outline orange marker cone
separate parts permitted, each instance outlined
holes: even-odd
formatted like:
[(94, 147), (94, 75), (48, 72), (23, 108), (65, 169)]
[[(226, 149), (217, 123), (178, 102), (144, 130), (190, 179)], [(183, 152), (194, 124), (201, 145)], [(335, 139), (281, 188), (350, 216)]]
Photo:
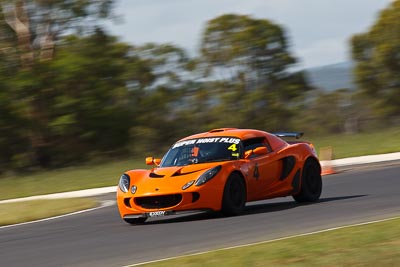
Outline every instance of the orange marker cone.
[(331, 146), (327, 147), (325, 147), (320, 149), (320, 157), (319, 155), (321, 166), (321, 175), (326, 175), (333, 174), (337, 173), (334, 168), (333, 163), (332, 165), (333, 155), (333, 150)]

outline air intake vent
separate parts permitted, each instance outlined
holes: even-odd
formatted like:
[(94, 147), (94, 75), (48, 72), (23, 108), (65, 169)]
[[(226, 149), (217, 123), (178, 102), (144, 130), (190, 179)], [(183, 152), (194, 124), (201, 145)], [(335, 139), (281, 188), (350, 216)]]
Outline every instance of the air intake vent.
[(182, 200), (182, 195), (180, 194), (173, 194), (169, 195), (154, 196), (144, 197), (138, 197), (134, 199), (136, 205), (146, 209), (154, 209), (167, 208), (175, 206), (179, 204)]
[(159, 175), (155, 173), (151, 172), (149, 175), (149, 177), (154, 178), (162, 178), (165, 176), (163, 175)]
[(230, 130), (234, 130), (238, 128), (219, 128), (217, 129), (213, 129), (209, 131), (209, 133), (222, 132)]

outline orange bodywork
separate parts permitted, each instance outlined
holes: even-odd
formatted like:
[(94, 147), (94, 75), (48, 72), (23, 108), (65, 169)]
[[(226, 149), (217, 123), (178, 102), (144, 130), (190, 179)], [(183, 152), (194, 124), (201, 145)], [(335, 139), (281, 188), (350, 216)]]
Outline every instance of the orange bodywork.
[[(161, 210), (163, 215), (172, 214), (180, 211), (203, 210), (221, 211), (224, 190), (228, 177), (233, 173), (238, 173), (243, 180), (246, 188), (246, 202), (265, 199), (295, 195), (299, 192), (301, 185), (301, 175), (303, 166), (306, 160), (310, 158), (318, 160), (312, 145), (306, 142), (298, 142), (291, 144), (272, 134), (260, 130), (223, 128), (190, 136), (179, 140), (172, 148), (200, 141), (215, 144), (222, 142), (227, 142), (229, 152), (236, 157), (235, 159), (191, 164), (179, 166), (166, 166), (164, 157), (160, 164), (160, 159), (146, 158), (146, 163), (156, 165), (152, 170), (131, 170), (124, 173), (130, 178), (127, 192), (124, 192), (118, 185), (117, 196), (118, 209), (122, 218), (149, 217), (158, 215)], [(203, 174), (216, 166), (220, 166), (216, 174), (204, 184), (196, 185)], [(192, 148), (192, 153), (195, 157), (199, 152)]]

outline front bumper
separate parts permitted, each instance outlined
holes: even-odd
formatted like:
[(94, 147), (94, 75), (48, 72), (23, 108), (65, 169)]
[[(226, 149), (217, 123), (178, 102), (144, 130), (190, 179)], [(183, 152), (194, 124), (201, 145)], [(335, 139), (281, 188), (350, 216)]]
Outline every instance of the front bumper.
[(207, 210), (218, 211), (221, 209), (222, 197), (222, 192), (220, 188), (216, 187), (206, 188), (204, 187), (197, 190), (189, 191), (191, 190), (176, 192), (169, 192), (150, 194), (136, 194), (124, 193), (118, 189), (117, 194), (117, 202), (120, 215), (123, 218), (143, 218), (156, 217), (180, 214), (183, 212), (202, 211)]
[(123, 216), (124, 219), (129, 219), (148, 218), (153, 218), (170, 216), (189, 215), (191, 215), (196, 214), (213, 211), (210, 209), (199, 209), (197, 210), (175, 211), (174, 210), (158, 211), (144, 213), (138, 214), (132, 214)]

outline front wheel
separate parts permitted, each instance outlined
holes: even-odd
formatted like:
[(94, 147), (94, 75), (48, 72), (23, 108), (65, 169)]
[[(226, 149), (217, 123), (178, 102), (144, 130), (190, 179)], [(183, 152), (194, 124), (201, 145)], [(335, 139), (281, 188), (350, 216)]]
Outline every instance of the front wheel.
[(227, 216), (232, 216), (240, 214), (243, 210), (245, 206), (246, 200), (246, 189), (245, 184), (241, 176), (236, 173), (232, 173), (229, 177), (225, 185), (223, 196), (222, 205), (222, 213)]
[(140, 218), (123, 218), (123, 220), (127, 223), (134, 225), (140, 224), (144, 223), (147, 219), (146, 217), (142, 217)]
[(321, 174), (319, 166), (315, 161), (311, 160), (307, 160), (303, 168), (301, 184), (301, 188), (299, 193), (293, 196), (294, 200), (299, 203), (308, 202), (313, 202), (317, 201), (320, 197), (322, 189), (322, 181)]

